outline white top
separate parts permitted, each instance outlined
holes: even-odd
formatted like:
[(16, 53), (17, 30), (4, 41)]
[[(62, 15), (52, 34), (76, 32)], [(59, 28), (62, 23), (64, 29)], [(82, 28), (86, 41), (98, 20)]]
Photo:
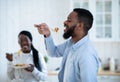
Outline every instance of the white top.
[(47, 70), (45, 62), (42, 54), (39, 53), (38, 55), (39, 55), (40, 64), (41, 68), (41, 71), (39, 71), (35, 66), (34, 69), (32, 72), (27, 72), (29, 71), (24, 70), (24, 68), (14, 68), (13, 64), (18, 63), (31, 64), (35, 65), (33, 63), (33, 57), (32, 50), (31, 52), (26, 54), (27, 53), (14, 53), (13, 56), (13, 61), (8, 63), (7, 72), (9, 79), (10, 77), (11, 82), (39, 82), (41, 79), (42, 81), (46, 80), (47, 74)]

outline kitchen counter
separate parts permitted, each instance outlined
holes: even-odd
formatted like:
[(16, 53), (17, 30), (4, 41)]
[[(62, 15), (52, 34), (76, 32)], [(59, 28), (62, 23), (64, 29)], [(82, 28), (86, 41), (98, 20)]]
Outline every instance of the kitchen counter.
[(48, 76), (58, 75), (58, 71), (48, 71)]
[[(97, 81), (100, 82), (120, 82), (120, 71), (118, 74), (118, 72), (104, 71), (100, 71), (98, 72)], [(60, 71), (48, 71), (48, 78), (46, 82), (59, 82), (58, 79), (58, 72)]]
[(98, 76), (103, 76), (101, 75), (110, 76), (120, 76), (120, 72), (116, 72), (108, 71), (100, 71), (99, 73), (98, 71)]
[[(98, 71), (98, 76), (120, 76), (120, 72), (116, 72), (106, 71), (100, 71), (99, 73)], [(58, 71), (48, 71), (48, 76), (54, 76), (58, 75)]]

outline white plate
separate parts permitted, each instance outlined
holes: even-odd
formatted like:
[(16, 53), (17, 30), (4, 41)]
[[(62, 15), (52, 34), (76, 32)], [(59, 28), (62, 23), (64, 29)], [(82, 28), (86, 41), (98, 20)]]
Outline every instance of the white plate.
[(30, 67), (30, 65), (28, 64), (16, 64), (12, 66), (16, 69), (20, 69)]

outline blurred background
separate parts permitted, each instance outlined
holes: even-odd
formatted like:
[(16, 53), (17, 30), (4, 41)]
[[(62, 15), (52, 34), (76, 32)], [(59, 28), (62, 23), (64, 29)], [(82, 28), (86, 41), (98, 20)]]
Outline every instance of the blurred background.
[[(44, 22), (48, 24), (50, 28), (52, 28), (59, 27), (59, 31), (56, 33), (57, 32), (52, 32), (53, 37), (56, 45), (64, 42), (65, 41), (62, 37), (64, 26), (63, 28), (63, 23), (67, 18), (68, 14), (74, 9), (72, 8), (79, 8), (77, 7), (85, 8), (90, 10), (94, 16), (94, 23), (92, 28), (89, 33), (91, 39), (98, 53), (98, 55), (101, 61), (102, 69), (105, 69), (106, 66), (109, 70), (109, 61), (111, 58), (118, 62), (116, 64), (117, 66), (120, 62), (119, 63), (120, 57), (120, 0), (0, 0), (0, 74), (1, 72), (0, 78), (0, 82), (9, 82), (8, 79), (6, 72), (7, 70), (7, 62), (8, 62), (5, 57), (5, 53), (7, 52), (12, 53), (17, 51), (20, 49), (18, 43), (18, 33), (22, 30), (27, 30), (31, 32), (33, 36), (33, 43), (34, 45), (43, 55), (48, 57), (48, 61), (47, 64), (48, 70), (52, 71), (60, 67), (61, 61), (62, 58), (50, 58), (46, 52), (44, 44), (44, 40), (43, 36), (39, 34), (36, 28), (34, 28), (34, 24), (44, 23)], [(120, 74), (116, 77), (113, 76), (109, 77), (107, 76), (98, 78), (99, 82), (119, 82), (120, 80)], [(47, 81), (45, 82), (58, 82), (57, 78), (57, 74), (54, 76), (49, 76)]]

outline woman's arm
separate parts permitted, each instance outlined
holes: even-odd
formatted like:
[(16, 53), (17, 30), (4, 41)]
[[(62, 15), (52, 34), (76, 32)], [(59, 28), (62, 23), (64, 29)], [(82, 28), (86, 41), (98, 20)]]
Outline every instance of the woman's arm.
[(15, 78), (14, 73), (14, 69), (12, 65), (12, 62), (8, 62), (7, 69), (7, 74), (10, 80), (13, 80)]
[(42, 54), (39, 54), (39, 57), (41, 70), (40, 72), (35, 66), (33, 72), (32, 73), (37, 80), (42, 80), (42, 81), (46, 80), (47, 76), (47, 69), (45, 61)]
[(6, 58), (8, 61), (7, 70), (7, 74), (10, 80), (14, 79), (15, 78), (14, 74), (14, 70), (12, 62), (13, 60), (13, 54), (7, 53), (6, 54)]

